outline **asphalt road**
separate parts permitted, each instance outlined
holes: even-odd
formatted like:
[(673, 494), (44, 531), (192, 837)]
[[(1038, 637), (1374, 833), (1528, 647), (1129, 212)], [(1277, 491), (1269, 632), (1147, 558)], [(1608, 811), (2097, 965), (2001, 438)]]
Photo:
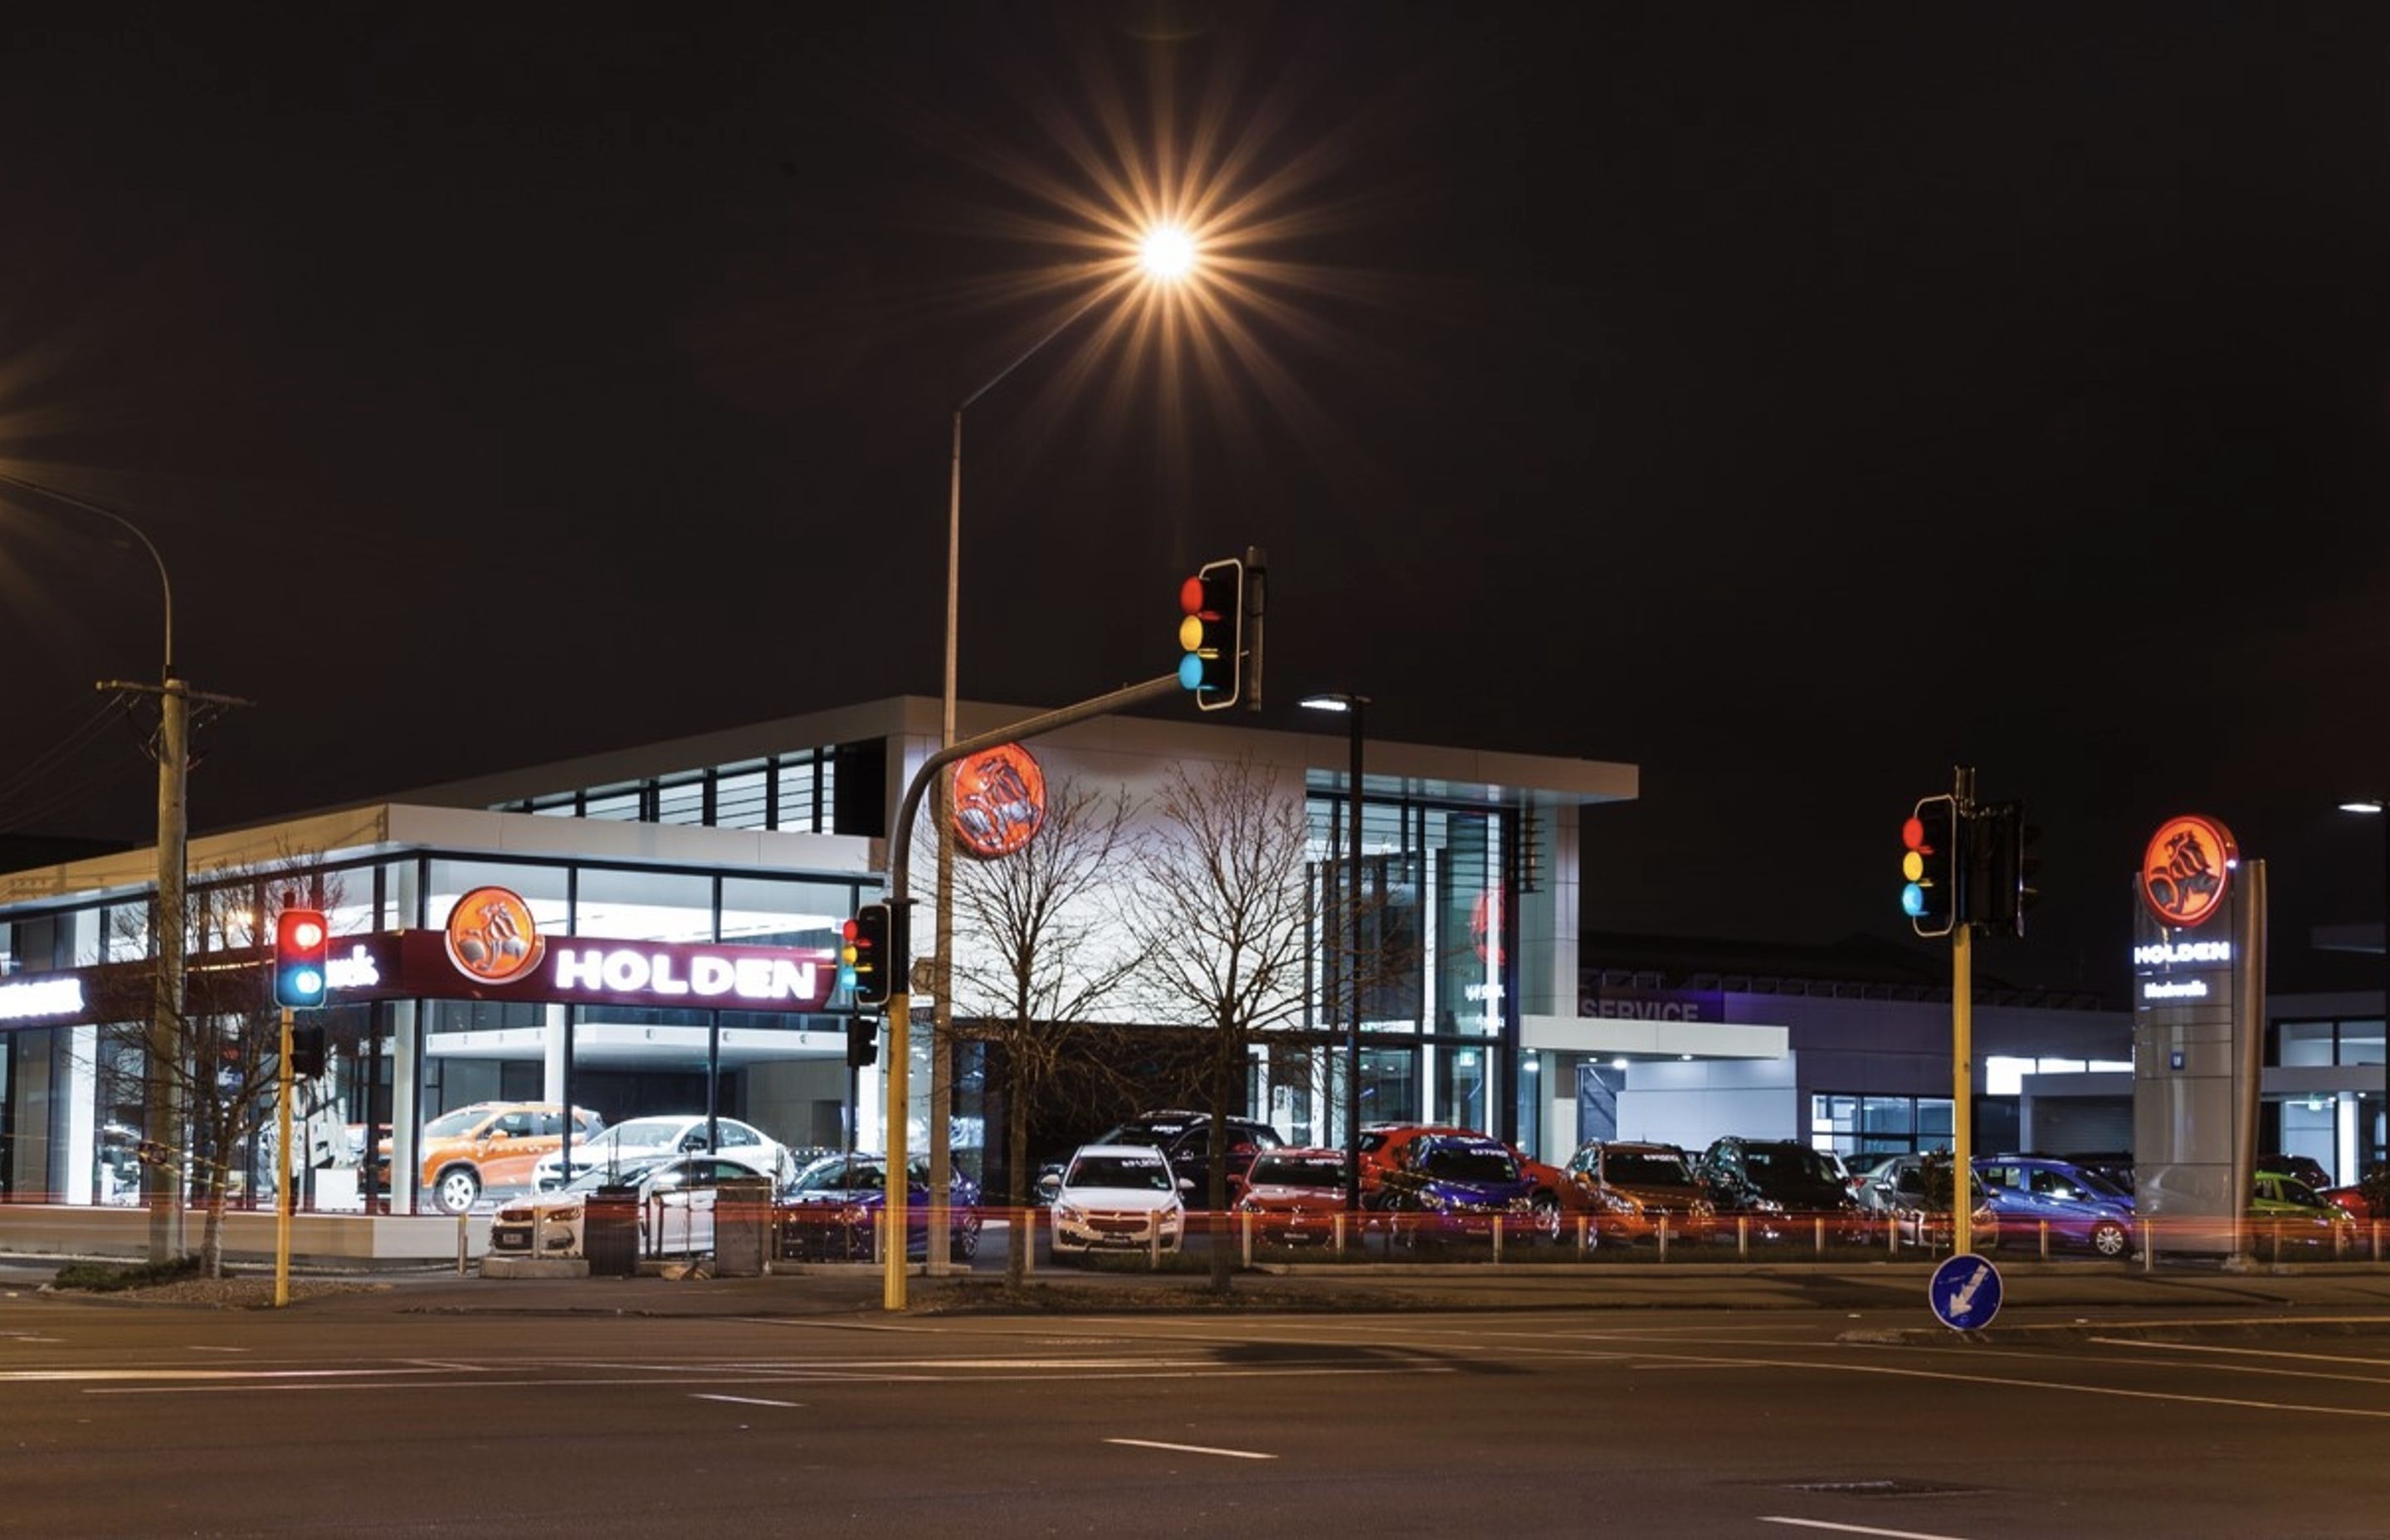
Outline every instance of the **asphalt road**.
[(776, 1315), (598, 1314), (484, 1290), (311, 1300), (279, 1314), (0, 1295), (0, 1532), (14, 1534), (1278, 1534), (1323, 1528), (1363, 1534), (2047, 1536), (2381, 1536), (2390, 1530), (2390, 1320), (2380, 1311), (2162, 1312), (2012, 1309), (1982, 1341), (1951, 1337), (1908, 1309), (1505, 1311), (893, 1317), (845, 1307)]

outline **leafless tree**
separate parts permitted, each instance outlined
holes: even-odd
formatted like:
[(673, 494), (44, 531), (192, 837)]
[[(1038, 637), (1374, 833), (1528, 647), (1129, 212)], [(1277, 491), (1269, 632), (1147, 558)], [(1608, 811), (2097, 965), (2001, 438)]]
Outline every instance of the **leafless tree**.
[[(292, 895), (307, 907), (338, 907), (341, 898), (338, 878), (320, 875), (307, 857), (293, 854), (248, 867), (212, 872), (188, 894), (186, 913), (197, 943), (187, 955), (194, 973), (174, 1033), (177, 1052), (167, 1061), (146, 1053), (146, 1033), (133, 1032), (114, 1040), (104, 1033), (95, 1072), (96, 1093), (105, 1104), (137, 1104), (151, 1076), (164, 1080), (181, 1114), (178, 1130), (148, 1131), (143, 1159), (185, 1172), (205, 1216), (198, 1256), (207, 1277), (223, 1275), (223, 1221), (230, 1198), (259, 1162), (251, 1157), (276, 1107), (280, 1068), (280, 1013), (272, 997), (272, 950), (275, 920)], [(145, 922), (128, 912), (119, 920), (124, 943), (147, 947)]]
[[(1054, 1086), (1064, 1054), (1085, 1057), (1090, 1034), (1103, 1035), (1091, 1020), (1123, 993), (1146, 960), (1135, 940), (1124, 941), (1116, 921), (1124, 902), (1121, 890), (1134, 806), (1124, 788), (1107, 796), (1067, 777), (1050, 786), (1044, 821), (1030, 843), (1009, 856), (958, 865), (955, 888), (955, 995), (957, 1030), (998, 1049), (1004, 1068), (1009, 1204), (1018, 1211), (1031, 1202), (1028, 1141), (1032, 1114)], [(1017, 1239), (1008, 1252), (1008, 1279), (1017, 1285), (1025, 1275), (1027, 1247)]]
[[(1155, 800), (1156, 826), (1139, 848), (1140, 902), (1130, 910), (1129, 930), (1150, 960), (1140, 978), (1159, 1019), (1208, 1029), (1209, 1134), (1206, 1209), (1216, 1215), (1227, 1211), (1227, 1118), (1235, 1110), (1250, 1046), (1263, 1033), (1300, 1025), (1306, 1000), (1306, 970), (1316, 900), (1308, 871), (1310, 841), (1302, 788), (1276, 768), (1243, 758), (1197, 767), (1173, 766)], [(1231, 1275), (1228, 1248), (1211, 1248), (1213, 1290), (1227, 1291)]]

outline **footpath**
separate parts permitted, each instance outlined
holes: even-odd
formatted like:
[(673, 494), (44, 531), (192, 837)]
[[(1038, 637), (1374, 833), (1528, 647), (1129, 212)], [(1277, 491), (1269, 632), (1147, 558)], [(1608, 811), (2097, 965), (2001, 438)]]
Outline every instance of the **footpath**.
[[(1149, 1274), (1038, 1267), (1022, 1291), (1007, 1290), (1000, 1271), (908, 1277), (907, 1311), (919, 1315), (1160, 1313), (1402, 1312), (1446, 1310), (1765, 1311), (1912, 1312), (1928, 1326), (1926, 1263), (1855, 1265), (1786, 1264), (1491, 1267), (1321, 1266), (1239, 1273), (1224, 1299), (1196, 1272)], [(881, 1314), (883, 1278), (870, 1265), (813, 1266), (755, 1277), (666, 1277), (491, 1279), (443, 1270), (352, 1272), (293, 1270), (291, 1308), (313, 1312), (710, 1316), (872, 1315)], [(2334, 1325), (2352, 1330), (2390, 1331), (2390, 1265), (2357, 1264), (2229, 1271), (2217, 1266), (2074, 1263), (2003, 1263), (2004, 1314), (2041, 1318), (2067, 1311), (2111, 1325), (2136, 1319)], [(271, 1301), (271, 1272), (242, 1266), (233, 1277), (116, 1294), (44, 1293), (61, 1259), (0, 1256), (0, 1299), (86, 1300), (96, 1305), (253, 1305)]]

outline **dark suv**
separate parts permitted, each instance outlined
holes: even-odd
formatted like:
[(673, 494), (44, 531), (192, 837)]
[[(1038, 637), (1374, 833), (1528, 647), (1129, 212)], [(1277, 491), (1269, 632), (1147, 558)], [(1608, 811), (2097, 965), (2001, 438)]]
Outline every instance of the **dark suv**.
[[(1146, 1146), (1161, 1149), (1175, 1176), (1191, 1180), (1190, 1204), (1200, 1206), (1208, 1201), (1210, 1117), (1206, 1112), (1179, 1110), (1149, 1111), (1118, 1124), (1089, 1142), (1096, 1144)], [(1268, 1124), (1244, 1118), (1227, 1118), (1228, 1195), (1232, 1201), (1257, 1153), (1283, 1147), (1285, 1140)]]
[(1695, 1170), (1718, 1214), (1751, 1214), (1763, 1220), (1763, 1233), (1772, 1233), (1774, 1221), (1780, 1217), (1823, 1215), (1847, 1222), (1839, 1227), (1857, 1229), (1858, 1208), (1848, 1189), (1844, 1174), (1834, 1157), (1794, 1140), (1760, 1140), (1729, 1136), (1713, 1141), (1696, 1162)]

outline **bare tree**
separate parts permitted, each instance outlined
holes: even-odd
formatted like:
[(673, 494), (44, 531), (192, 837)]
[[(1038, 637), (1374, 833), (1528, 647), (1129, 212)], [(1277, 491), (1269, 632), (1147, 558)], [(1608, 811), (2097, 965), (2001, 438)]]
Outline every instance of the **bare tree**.
[[(961, 863), (957, 869), (954, 994), (958, 1029), (1000, 1050), (1004, 1068), (1009, 1206), (1019, 1211), (1030, 1203), (1028, 1141), (1032, 1111), (1046, 1098), (1065, 1053), (1085, 1054), (1089, 1028), (1083, 1025), (1137, 975), (1147, 956), (1134, 942), (1124, 945), (1116, 921), (1124, 904), (1120, 887), (1134, 807), (1124, 788), (1107, 797), (1067, 777), (1050, 787), (1045, 818), (1034, 838), (1018, 853), (991, 861)], [(1025, 1277), (1027, 1245), (1018, 1236), (1007, 1253), (1008, 1280), (1017, 1286)]]
[[(163, 1082), (182, 1114), (177, 1131), (148, 1131), (143, 1158), (171, 1169), (178, 1193), (184, 1171), (205, 1214), (199, 1256), (206, 1277), (222, 1277), (224, 1217), (231, 1197), (261, 1162), (252, 1157), (277, 1102), (280, 1063), (280, 1012), (272, 998), (271, 945), (275, 919), (293, 892), (308, 906), (331, 907), (341, 903), (340, 882), (315, 871), (308, 857), (289, 855), (259, 866), (218, 871), (188, 895), (186, 913), (198, 944), (188, 955), (194, 974), (174, 1028), (174, 1056), (165, 1059), (146, 1051), (146, 1034), (108, 1041), (94, 1069), (96, 1093), (104, 1101), (132, 1105), (148, 1084)], [(147, 946), (142, 919), (128, 913), (119, 920), (126, 945)], [(296, 1091), (302, 1102), (313, 1097), (315, 1089), (302, 1084)], [(276, 1148), (273, 1159), (289, 1159)]]
[[(1154, 802), (1158, 827), (1138, 852), (1143, 900), (1131, 910), (1129, 930), (1150, 960), (1142, 977), (1159, 1016), (1209, 1031), (1209, 1213), (1227, 1209), (1227, 1128), (1252, 1044), (1266, 1031), (1299, 1025), (1305, 1007), (1309, 941), (1314, 932), (1314, 888), (1308, 879), (1310, 838), (1302, 789), (1275, 768), (1243, 758), (1191, 769), (1174, 765)], [(1212, 1288), (1226, 1292), (1231, 1277), (1229, 1250), (1212, 1247)]]

